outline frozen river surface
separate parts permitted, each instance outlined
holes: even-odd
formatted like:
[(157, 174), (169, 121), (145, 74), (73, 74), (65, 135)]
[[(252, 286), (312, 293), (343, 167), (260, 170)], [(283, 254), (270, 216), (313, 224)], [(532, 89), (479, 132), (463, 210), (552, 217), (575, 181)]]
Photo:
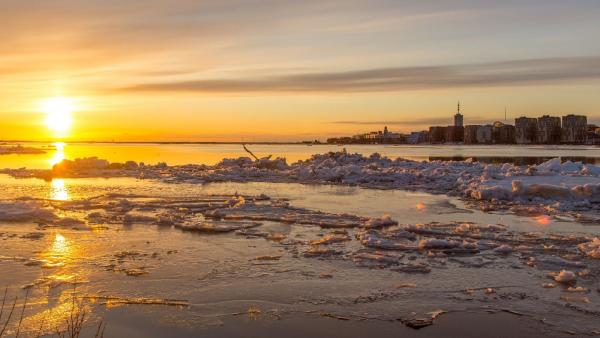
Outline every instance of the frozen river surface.
[[(12, 212), (19, 217), (1, 222), (0, 280), (10, 296), (29, 297), (23, 326), (26, 333), (51, 332), (71, 314), (73, 306), (87, 310), (90, 336), (99, 320), (107, 324), (105, 336), (155, 337), (208, 335), (215, 336), (261, 336), (293, 332), (291, 336), (362, 336), (367, 334), (433, 336), (477, 336), (495, 325), (500, 336), (516, 331), (539, 335), (592, 334), (598, 330), (598, 265), (578, 252), (578, 246), (598, 232), (598, 227), (544, 217), (526, 217), (468, 209), (461, 200), (440, 195), (392, 190), (373, 190), (354, 187), (276, 183), (168, 184), (127, 178), (54, 180), (18, 179), (1, 176), (0, 185), (6, 199), (22, 206)], [(558, 283), (553, 274), (563, 270), (573, 271), (576, 282)], [(381, 228), (377, 222), (389, 221), (385, 214), (401, 225)], [(410, 327), (432, 325), (417, 331)], [(421, 230), (409, 227), (423, 223)]]
[[(106, 325), (105, 337), (192, 337), (199, 336), (244, 337), (286, 336), (297, 337), (322, 337), (405, 336), (428, 337), (580, 336), (598, 334), (600, 262), (600, 225), (593, 221), (579, 222), (542, 206), (529, 213), (483, 207), (469, 199), (398, 189), (370, 189), (354, 185), (304, 184), (285, 182), (218, 182), (206, 183), (125, 177), (91, 178), (18, 179), (0, 174), (0, 286), (8, 288), (0, 329), (16, 296), (16, 310), (4, 334), (14, 337), (24, 307), (19, 336), (36, 336), (64, 330), (74, 313), (85, 313), (84, 335), (93, 337), (100, 322)], [(46, 161), (57, 160), (55, 152), (44, 155), (4, 155), (31, 162), (35, 156)]]

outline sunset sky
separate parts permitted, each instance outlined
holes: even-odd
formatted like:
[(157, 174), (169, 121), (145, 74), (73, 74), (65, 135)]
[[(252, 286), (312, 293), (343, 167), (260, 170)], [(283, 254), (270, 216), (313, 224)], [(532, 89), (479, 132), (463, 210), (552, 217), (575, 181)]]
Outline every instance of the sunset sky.
[[(450, 124), (458, 99), (464, 104), (465, 124), (489, 122), (502, 119), (507, 106), (510, 120), (519, 115), (586, 113), (592, 122), (600, 122), (600, 0), (482, 1), (387, 1), (319, 0), (287, 1), (173, 0), (169, 1), (107, 0), (1, 0), (0, 7), (0, 140), (13, 140), (182, 141), (296, 141), (382, 129), (385, 124), (393, 131), (421, 130), (432, 124)], [(68, 101), (72, 122), (68, 131), (50, 127), (46, 120), (53, 103)]]

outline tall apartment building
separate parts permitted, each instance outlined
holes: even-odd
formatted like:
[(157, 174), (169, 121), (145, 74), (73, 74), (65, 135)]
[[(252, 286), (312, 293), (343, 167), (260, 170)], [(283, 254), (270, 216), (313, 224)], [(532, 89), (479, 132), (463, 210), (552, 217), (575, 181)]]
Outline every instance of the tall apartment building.
[(445, 141), (449, 143), (458, 143), (463, 142), (464, 138), (464, 127), (462, 126), (448, 126), (446, 127), (445, 128)]
[(587, 136), (587, 116), (569, 114), (571, 115), (563, 116), (562, 119), (561, 142), (569, 144), (585, 144)]
[(547, 115), (542, 116), (537, 119), (537, 124), (536, 143), (543, 144), (556, 144), (560, 143), (561, 139), (561, 119), (558, 117), (554, 117)]
[(460, 111), (460, 101), (457, 106), (457, 112), (454, 116), (454, 126), (457, 127), (463, 127), (463, 116)]
[(429, 128), (429, 139), (430, 143), (435, 144), (439, 144), (447, 142), (445, 138), (446, 134), (446, 127), (438, 126), (433, 126)]
[(477, 136), (478, 129), (482, 127), (483, 126), (477, 125), (468, 125), (464, 127), (464, 143), (467, 144), (474, 144), (478, 143)]
[(493, 126), (492, 136), (493, 140), (493, 143), (498, 144), (515, 144), (516, 127), (512, 125), (508, 125), (498, 121), (496, 121)]
[(489, 144), (493, 143), (493, 126), (488, 124), (488, 125), (479, 126), (476, 135), (477, 143), (482, 144)]
[(515, 119), (515, 142), (518, 144), (531, 144), (537, 141), (537, 118), (529, 118), (523, 116)]

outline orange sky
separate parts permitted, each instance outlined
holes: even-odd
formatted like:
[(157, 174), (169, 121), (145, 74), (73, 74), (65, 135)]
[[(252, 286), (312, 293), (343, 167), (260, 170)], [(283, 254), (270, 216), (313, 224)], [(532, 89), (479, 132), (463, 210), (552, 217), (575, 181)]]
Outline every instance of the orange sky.
[[(0, 140), (193, 141), (292, 141), (327, 137), (379, 129), (386, 125), (393, 131), (419, 130), (433, 124), (449, 124), (458, 99), (464, 104), (465, 123), (482, 123), (502, 119), (507, 106), (510, 120), (519, 115), (582, 113), (588, 115), (591, 121), (600, 121), (600, 45), (596, 42), (600, 32), (600, 2), (526, 1), (500, 4), (494, 1), (289, 1), (132, 1), (26, 1), (8, 0), (0, 3), (0, 42)], [(64, 97), (75, 102), (72, 129), (60, 135), (49, 129), (40, 102), (53, 97)]]

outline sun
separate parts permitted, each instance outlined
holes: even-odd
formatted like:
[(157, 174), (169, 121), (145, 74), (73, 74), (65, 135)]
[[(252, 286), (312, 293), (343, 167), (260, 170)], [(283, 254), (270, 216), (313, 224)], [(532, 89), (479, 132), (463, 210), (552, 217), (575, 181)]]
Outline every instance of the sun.
[(57, 134), (62, 135), (66, 134), (70, 130), (72, 123), (72, 114), (75, 109), (75, 107), (72, 99), (65, 97), (54, 97), (43, 100), (41, 103), (41, 109), (46, 115), (45, 123), (49, 129)]

